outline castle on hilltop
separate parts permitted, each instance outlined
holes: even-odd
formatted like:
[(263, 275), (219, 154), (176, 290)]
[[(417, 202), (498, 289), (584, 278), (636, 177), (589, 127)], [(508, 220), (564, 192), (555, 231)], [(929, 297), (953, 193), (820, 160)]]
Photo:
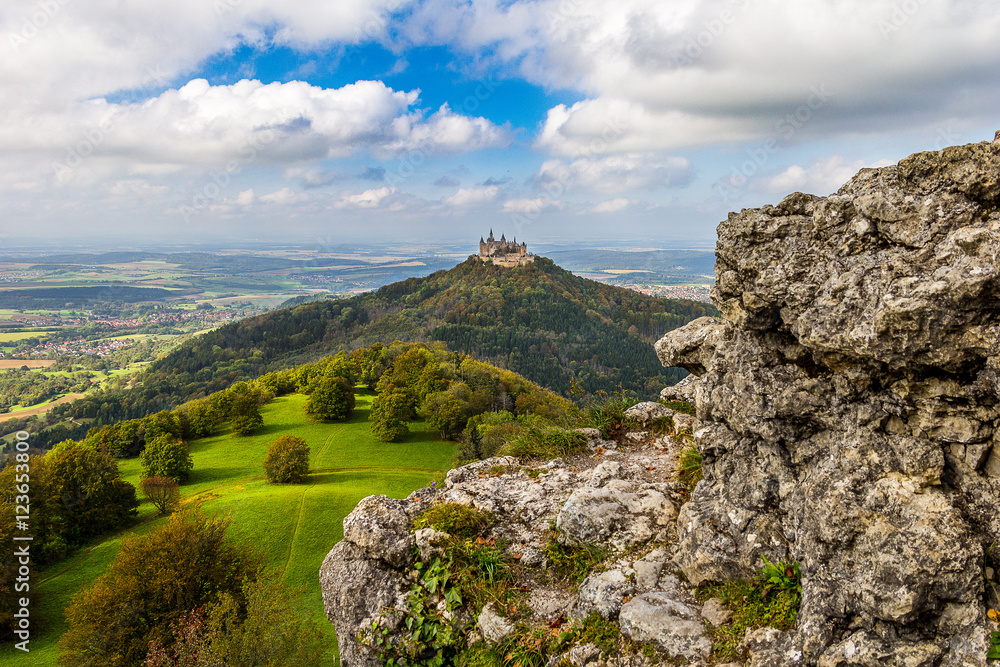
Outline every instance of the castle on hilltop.
[(508, 242), (503, 234), (499, 240), (495, 239), (492, 229), (488, 238), (484, 240), (481, 236), (479, 258), (484, 262), (507, 267), (522, 266), (535, 260), (535, 256), (528, 253), (526, 243), (517, 244), (516, 239)]

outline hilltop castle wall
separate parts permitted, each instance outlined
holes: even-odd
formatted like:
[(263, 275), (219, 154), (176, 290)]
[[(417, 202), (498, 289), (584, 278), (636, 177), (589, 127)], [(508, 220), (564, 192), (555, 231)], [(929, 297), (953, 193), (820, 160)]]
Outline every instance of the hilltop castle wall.
[(488, 239), (480, 239), (479, 257), (482, 261), (502, 266), (521, 266), (534, 261), (534, 255), (528, 253), (526, 243), (517, 244), (516, 238), (512, 241), (507, 241), (503, 234), (499, 240), (495, 239), (491, 229)]

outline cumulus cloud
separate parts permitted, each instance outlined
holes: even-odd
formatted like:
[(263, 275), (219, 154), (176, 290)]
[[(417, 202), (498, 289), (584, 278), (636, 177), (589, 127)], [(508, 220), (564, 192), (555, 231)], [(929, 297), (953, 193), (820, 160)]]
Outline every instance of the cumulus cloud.
[(622, 211), (632, 205), (632, 201), (626, 198), (617, 198), (601, 202), (594, 206), (591, 210), (596, 213), (613, 213)]
[(367, 190), (360, 193), (343, 195), (335, 206), (338, 208), (370, 209), (383, 207), (390, 199), (399, 194), (398, 188), (394, 187), (384, 186), (380, 188)]
[[(272, 204), (283, 205), (299, 203), (306, 201), (309, 197), (305, 193), (297, 192), (287, 187), (280, 190), (260, 196), (259, 201), (266, 204)], [(244, 204), (238, 200), (241, 197), (246, 198), (241, 192), (237, 199), (237, 203)], [(252, 190), (249, 195), (252, 197)]]
[[(335, 89), (326, 89), (298, 81), (264, 84), (253, 79), (230, 85), (211, 86), (205, 79), (196, 79), (177, 89), (172, 89), (140, 104), (116, 103), (101, 99), (79, 103), (71, 116), (51, 114), (26, 117), (0, 126), (0, 146), (8, 151), (52, 153), (58, 166), (72, 168), (95, 157), (113, 158), (129, 164), (189, 166), (230, 163), (234, 169), (247, 164), (282, 164), (346, 156), (365, 148), (386, 156), (417, 149), (426, 154), (447, 153), (499, 145), (508, 140), (505, 132), (485, 119), (458, 116), (445, 107), (427, 118), (412, 108), (418, 97), (418, 91), (398, 92), (377, 81), (361, 81)], [(308, 185), (324, 185), (325, 177), (319, 171), (298, 169)]]
[(262, 49), (277, 44), (304, 49), (333, 42), (358, 43), (382, 39), (387, 31), (389, 14), (406, 4), (406, 0), (299, 0), (293, 3), (270, 0), (173, 0), (169, 3), (121, 2), (114, 0), (69, 1), (5, 0), (0, 20), (1, 50), (0, 79), (13, 97), (4, 100), (37, 109), (61, 102), (105, 95), (114, 91), (164, 87), (174, 82), (211, 55), (246, 43)]
[(884, 166), (892, 163), (888, 161), (880, 161), (870, 165), (863, 160), (850, 160), (840, 154), (818, 160), (805, 167), (796, 164), (789, 167), (782, 172), (765, 180), (762, 185), (767, 191), (778, 194), (786, 194), (797, 191), (820, 195), (826, 195), (836, 191), (862, 168)]
[(989, 0), (970, 0), (957, 4), (943, 0), (927, 0), (906, 4), (888, 0), (803, 0), (792, 3), (775, 0), (622, 0), (611, 4), (602, 0), (538, 0), (534, 2), (427, 0), (411, 15), (408, 35), (412, 41), (453, 43), (474, 53), (487, 49), (495, 58), (518, 67), (525, 77), (547, 86), (578, 90), (587, 97), (581, 103), (551, 108), (538, 146), (568, 156), (585, 155), (592, 142), (604, 140), (612, 150), (668, 149), (766, 138), (780, 119), (806, 102), (814, 86), (826, 86), (833, 98), (801, 135), (831, 135), (845, 130), (868, 131), (894, 129), (902, 119), (929, 123), (949, 114), (973, 124), (993, 121), (1000, 94), (1000, 80), (992, 74), (1000, 63), (1000, 10)]
[(684, 186), (691, 181), (691, 166), (688, 159), (680, 157), (660, 157), (650, 153), (631, 153), (620, 155), (613, 155), (597, 158), (581, 158), (568, 163), (558, 159), (549, 160), (543, 163), (534, 178), (536, 185), (550, 191), (554, 188), (570, 190), (580, 188), (592, 191), (616, 194), (632, 190)]
[(455, 194), (445, 198), (443, 202), (445, 205), (456, 208), (467, 208), (481, 205), (495, 201), (500, 193), (500, 188), (494, 184), (490, 186), (480, 186), (459, 189)]

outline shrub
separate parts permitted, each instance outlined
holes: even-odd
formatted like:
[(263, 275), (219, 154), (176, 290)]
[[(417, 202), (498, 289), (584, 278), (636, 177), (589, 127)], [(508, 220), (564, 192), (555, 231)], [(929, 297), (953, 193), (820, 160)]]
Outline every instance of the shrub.
[(277, 573), (271, 573), (243, 586), (242, 601), (225, 592), (216, 604), (187, 613), (171, 625), (174, 643), (168, 649), (156, 638), (150, 645), (144, 667), (256, 667), (264, 665), (278, 667), (312, 667), (323, 662), (323, 638), (318, 626), (295, 609), (293, 598), (299, 591), (289, 591), (283, 587)]
[(193, 466), (193, 461), (189, 452), (187, 444), (168, 435), (164, 435), (148, 443), (140, 456), (143, 477), (168, 477), (179, 483), (186, 481)]
[(209, 400), (201, 400), (190, 404), (187, 411), (188, 420), (192, 438), (196, 439), (213, 435), (216, 431), (220, 422), (222, 421), (221, 416), (218, 410), (214, 408)]
[(106, 573), (97, 578), (92, 585), (73, 596), (65, 612), (69, 628), (59, 643), (61, 649), (59, 663), (67, 667), (99, 666), (106, 667), (129, 667), (140, 664), (145, 660), (150, 643), (158, 639), (163, 645), (171, 642), (171, 625), (190, 610), (218, 601), (227, 593), (243, 601), (243, 582), (256, 580), (261, 571), (260, 557), (226, 538), (227, 521), (209, 518), (197, 513), (177, 513), (170, 517), (167, 524), (144, 535), (127, 537)]
[(350, 417), (355, 407), (355, 397), (353, 388), (347, 380), (341, 377), (328, 376), (323, 378), (314, 386), (307, 402), (305, 410), (307, 415), (311, 418), (318, 421), (333, 421), (344, 420)]
[(179, 504), (180, 495), (178, 482), (168, 477), (159, 476), (142, 479), (140, 483), (140, 488), (145, 498), (149, 500), (159, 511), (162, 516), (173, 512)]
[(513, 435), (500, 450), (499, 454), (513, 456), (523, 459), (538, 458), (549, 459), (576, 454), (581, 452), (585, 449), (587, 440), (584, 435), (576, 431), (547, 427), (529, 427), (523, 432)]
[(297, 483), (303, 480), (308, 471), (310, 449), (303, 439), (289, 435), (283, 435), (274, 441), (270, 446), (264, 461), (263, 466), (267, 480), (272, 483)]
[[(123, 526), (135, 517), (138, 504), (135, 487), (121, 479), (117, 462), (110, 455), (102, 453), (87, 444), (65, 441), (52, 449), (44, 458), (44, 486), (36, 473), (33, 477), (32, 490), (35, 495), (34, 505), (44, 504), (50, 527), (69, 544), (77, 544), (90, 537)], [(44, 490), (44, 496), (38, 492)]]

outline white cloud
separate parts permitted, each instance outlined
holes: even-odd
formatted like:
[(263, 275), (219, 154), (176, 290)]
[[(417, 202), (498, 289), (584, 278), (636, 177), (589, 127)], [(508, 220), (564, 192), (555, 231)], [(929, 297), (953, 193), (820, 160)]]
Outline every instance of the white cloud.
[[(263, 195), (258, 198), (261, 203), (283, 205), (300, 203), (308, 200), (308, 196), (304, 193), (294, 191), (290, 188), (286, 187), (278, 191)], [(238, 200), (245, 195), (241, 192), (238, 197), (236, 203), (244, 204)], [(250, 194), (252, 198), (252, 190)]]
[(457, 208), (464, 208), (473, 207), (492, 202), (496, 200), (499, 194), (500, 190), (499, 186), (493, 185), (488, 186), (477, 186), (470, 188), (464, 188), (460, 189), (453, 195), (444, 199), (443, 202), (445, 205)]
[(792, 165), (780, 173), (764, 181), (763, 186), (769, 193), (786, 194), (797, 191), (805, 192), (824, 196), (836, 191), (862, 168), (884, 166), (895, 163), (884, 160), (870, 165), (863, 160), (850, 160), (839, 154), (813, 162), (807, 167)]
[(767, 138), (781, 119), (808, 102), (813, 88), (824, 86), (832, 95), (802, 134), (833, 136), (843, 131), (896, 131), (901, 120), (931, 124), (950, 114), (971, 126), (993, 122), (1000, 97), (1000, 80), (993, 74), (1000, 65), (1000, 13), (995, 2), (984, 0), (923, 0), (905, 5), (895, 0), (671, 0), (617, 0), (537, 0), (532, 2), (427, 0), (411, 16), (408, 34), (413, 41), (452, 43), (475, 54), (487, 49), (498, 59), (518, 67), (524, 76), (548, 87), (580, 90), (587, 99), (569, 107), (561, 105), (551, 109), (538, 145), (564, 156), (592, 155), (591, 142), (605, 140), (609, 150), (626, 151), (678, 148)]
[(337, 208), (355, 208), (364, 209), (379, 208), (391, 198), (399, 193), (398, 189), (395, 187), (384, 186), (377, 189), (372, 189), (356, 194), (343, 195), (340, 200), (336, 205)]
[(254, 199), (254, 193), (253, 189), (249, 189), (244, 191), (239, 192), (236, 199), (236, 204), (243, 206), (249, 206), (253, 203)]
[(67, 101), (105, 95), (114, 91), (164, 87), (195, 68), (205, 58), (243, 43), (262, 48), (281, 43), (302, 49), (333, 42), (356, 43), (381, 39), (386, 33), (388, 14), (406, 4), (405, 0), (298, 0), (292, 3), (275, 0), (172, 0), (168, 3), (109, 0), (4, 0), (4, 10), (0, 17), (0, 83), (17, 96), (5, 100), (36, 109)]
[(165, 186), (156, 186), (152, 185), (147, 181), (140, 179), (127, 179), (117, 181), (110, 185), (108, 189), (109, 193), (113, 196), (119, 197), (130, 196), (138, 196), (142, 197), (146, 196), (163, 194), (170, 189)]
[(536, 198), (522, 198), (505, 201), (503, 205), (503, 211), (523, 215), (536, 215), (546, 208), (554, 208), (561, 209), (565, 205), (561, 201), (543, 197)]
[(512, 140), (511, 131), (506, 127), (499, 127), (482, 117), (474, 118), (458, 115), (451, 111), (448, 105), (444, 103), (439, 110), (426, 119), (416, 115), (398, 118), (393, 121), (392, 128), (398, 139), (394, 142), (388, 142), (385, 147), (387, 151), (408, 152), (416, 150), (438, 153), (455, 153), (471, 151), (491, 147), (508, 146)]
[(691, 178), (691, 163), (683, 157), (660, 157), (650, 153), (631, 153), (622, 155), (613, 155), (597, 158), (582, 158), (568, 163), (557, 159), (549, 160), (543, 163), (535, 177), (535, 183), (549, 192), (582, 188), (586, 190), (616, 194), (632, 190), (682, 186), (688, 184)]
[(601, 202), (593, 207), (592, 211), (596, 213), (612, 213), (619, 212), (629, 207), (632, 203), (632, 201), (626, 198), (616, 198), (614, 199)]
[[(420, 112), (411, 110), (419, 93), (396, 91), (377, 81), (361, 81), (335, 89), (325, 89), (297, 81), (266, 84), (245, 79), (233, 85), (212, 86), (204, 79), (193, 80), (179, 89), (170, 90), (139, 104), (114, 103), (99, 99), (77, 104), (70, 114), (54, 113), (15, 117), (0, 127), (0, 149), (49, 156), (61, 171), (102, 159), (118, 163), (125, 170), (167, 171), (193, 165), (226, 165), (230, 172), (250, 164), (283, 164), (345, 156), (364, 149), (387, 155), (418, 149), (425, 154), (450, 153), (508, 143), (507, 132), (482, 118), (458, 116), (445, 107), (425, 119)], [(304, 174), (322, 180), (322, 174), (305, 169)]]

